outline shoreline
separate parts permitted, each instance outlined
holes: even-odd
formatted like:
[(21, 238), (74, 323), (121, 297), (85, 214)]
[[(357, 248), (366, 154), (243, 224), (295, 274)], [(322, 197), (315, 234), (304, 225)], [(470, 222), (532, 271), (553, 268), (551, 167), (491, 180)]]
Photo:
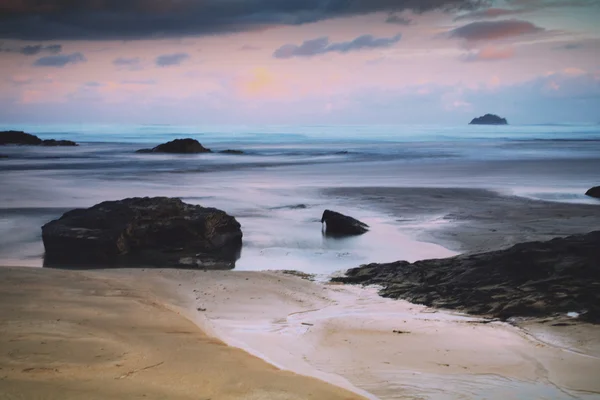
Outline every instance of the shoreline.
[[(186, 308), (202, 329), (213, 334), (230, 345), (257, 354), (287, 370), (314, 377), (345, 388), (344, 381), (371, 394), (368, 398), (393, 399), (399, 392), (410, 399), (429, 393), (432, 399), (449, 390), (480, 394), (498, 391), (498, 399), (508, 396), (534, 397), (541, 393), (550, 393), (553, 399), (594, 396), (600, 393), (600, 386), (591, 372), (600, 367), (598, 337), (600, 327), (579, 323), (577, 340), (587, 341), (595, 351), (572, 347), (562, 349), (551, 343), (540, 340), (539, 334), (560, 336), (540, 324), (531, 323), (526, 327), (500, 322), (489, 322), (482, 318), (430, 308), (402, 301), (380, 298), (374, 289), (314, 283), (278, 272), (246, 272), (154, 270), (151, 278), (153, 290), (163, 288), (184, 301), (180, 306)], [(116, 276), (136, 276), (136, 270), (113, 271)]]
[[(275, 367), (300, 379), (318, 378), (313, 386), (339, 394), (345, 389), (367, 398), (443, 398), (449, 392), (498, 399), (509, 397), (536, 398), (543, 396), (554, 399), (593, 398), (600, 394), (600, 384), (592, 372), (600, 369), (600, 327), (565, 318), (517, 321), (515, 326), (467, 315), (380, 297), (374, 289), (312, 282), (280, 272), (264, 271), (211, 271), (150, 268), (70, 271), (22, 267), (20, 274), (41, 279), (52, 274), (77, 277), (87, 284), (95, 279), (128, 287), (161, 304), (162, 308), (194, 324), (200, 334), (226, 344), (241, 357), (259, 358)], [(391, 188), (338, 188), (323, 191), (326, 195), (343, 196), (349, 206), (364, 205), (397, 219), (397, 229), (420, 240), (473, 252), (506, 247), (525, 238), (536, 240), (582, 232), (592, 225), (600, 225), (600, 210), (598, 206), (530, 200), (478, 189)], [(72, 301), (82, 301), (80, 288), (69, 286), (74, 291)], [(139, 315), (137, 322), (149, 323), (147, 315)], [(20, 269), (0, 267), (0, 273)], [(37, 373), (34, 381), (48, 379)], [(101, 299), (95, 306), (103, 306)]]

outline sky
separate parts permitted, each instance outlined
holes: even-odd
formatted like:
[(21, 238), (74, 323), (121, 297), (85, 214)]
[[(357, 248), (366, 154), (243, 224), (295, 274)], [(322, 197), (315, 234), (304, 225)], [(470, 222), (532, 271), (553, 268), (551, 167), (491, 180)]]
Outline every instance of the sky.
[(514, 124), (575, 123), (600, 124), (600, 0), (122, 0), (3, 0), (0, 4), (0, 123), (214, 124), (464, 124), (485, 113), (496, 113)]

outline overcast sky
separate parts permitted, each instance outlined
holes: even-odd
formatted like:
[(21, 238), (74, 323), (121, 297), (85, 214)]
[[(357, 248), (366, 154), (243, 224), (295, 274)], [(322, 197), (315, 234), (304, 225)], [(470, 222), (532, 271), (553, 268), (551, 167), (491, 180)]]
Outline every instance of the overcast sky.
[(421, 123), (462, 124), (484, 113), (496, 113), (516, 124), (553, 123), (600, 123), (600, 0), (213, 0), (4, 0), (0, 7), (0, 122), (228, 124), (386, 124)]

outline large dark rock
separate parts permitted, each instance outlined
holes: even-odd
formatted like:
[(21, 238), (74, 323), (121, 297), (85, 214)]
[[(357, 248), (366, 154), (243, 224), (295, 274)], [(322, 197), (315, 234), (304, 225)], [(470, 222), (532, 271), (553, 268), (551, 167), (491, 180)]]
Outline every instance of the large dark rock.
[(589, 189), (585, 194), (588, 196), (596, 198), (600, 198), (600, 186), (596, 186)]
[(41, 144), (43, 146), (53, 146), (51, 147), (58, 146), (79, 146), (76, 142), (68, 140), (58, 140), (50, 139), (48, 140), (43, 140)]
[(353, 218), (331, 210), (325, 210), (322, 216), (321, 223), (325, 223), (325, 231), (326, 235), (335, 236), (348, 236), (364, 234), (368, 231), (368, 225), (360, 221)]
[(242, 236), (240, 225), (235, 218), (218, 209), (186, 204), (179, 199), (161, 197), (149, 198), (145, 197), (104, 202), (87, 209), (75, 209), (64, 214), (60, 219), (52, 221), (42, 227), (42, 237), (45, 249), (45, 265), (62, 267), (113, 266), (145, 266), (219, 268), (233, 268), (241, 250)]
[(42, 144), (42, 140), (36, 136), (20, 131), (14, 131), (4, 131), (0, 132), (0, 145), (16, 144), (19, 145), (38, 145)]
[(208, 153), (212, 152), (210, 149), (206, 148), (200, 144), (197, 140), (189, 138), (184, 139), (176, 139), (167, 143), (161, 144), (151, 149), (142, 149), (137, 151), (137, 153), (168, 153), (185, 154)]
[(7, 145), (11, 144), (20, 145), (31, 145), (54, 146), (77, 146), (77, 143), (67, 140), (56, 140), (52, 139), (46, 140), (42, 140), (36, 136), (31, 134), (26, 133), (21, 131), (2, 131), (0, 134), (0, 145)]
[(493, 114), (485, 114), (485, 115), (481, 117), (475, 118), (469, 123), (472, 125), (507, 125), (508, 123), (506, 119)]
[(386, 264), (371, 264), (348, 270), (346, 277), (333, 279), (340, 282), (383, 285), (380, 294), (385, 297), (400, 298), (416, 303), (442, 308), (457, 309), (476, 314), (487, 315), (504, 319), (521, 316), (548, 316), (573, 312), (581, 313), (581, 319), (600, 324), (600, 230), (582, 235), (575, 235), (543, 242), (531, 242), (518, 244), (508, 249), (472, 255), (461, 255), (450, 258), (419, 261), (414, 263), (403, 261)]

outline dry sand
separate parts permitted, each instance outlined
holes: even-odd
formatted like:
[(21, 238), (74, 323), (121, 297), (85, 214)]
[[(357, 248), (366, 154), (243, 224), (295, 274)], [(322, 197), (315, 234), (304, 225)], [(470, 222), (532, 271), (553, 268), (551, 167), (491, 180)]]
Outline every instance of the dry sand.
[(196, 400), (259, 399), (357, 399), (361, 397), (314, 379), (279, 370), (261, 360), (202, 333), (198, 327), (134, 281), (144, 278), (140, 270), (129, 279), (97, 271), (63, 271), (33, 268), (2, 268), (0, 272), (0, 399), (192, 399)]

